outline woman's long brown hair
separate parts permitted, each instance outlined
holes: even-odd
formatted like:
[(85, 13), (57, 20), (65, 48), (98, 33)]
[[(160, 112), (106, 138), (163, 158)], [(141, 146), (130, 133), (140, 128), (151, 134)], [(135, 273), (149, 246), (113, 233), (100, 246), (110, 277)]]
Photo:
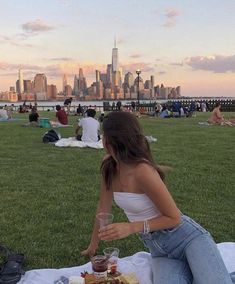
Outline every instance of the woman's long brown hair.
[(138, 164), (144, 162), (149, 164), (156, 169), (160, 176), (163, 181), (165, 176), (163, 170), (157, 165), (155, 163), (152, 156), (148, 142), (143, 134), (139, 123), (136, 117), (132, 114), (127, 112), (118, 111), (116, 112), (111, 112), (104, 118), (103, 123), (103, 131), (106, 143), (111, 147), (116, 159), (115, 161), (111, 156), (104, 160), (101, 165), (101, 172), (107, 189), (110, 189), (112, 184), (113, 179), (117, 173), (117, 164), (116, 160), (126, 164)]

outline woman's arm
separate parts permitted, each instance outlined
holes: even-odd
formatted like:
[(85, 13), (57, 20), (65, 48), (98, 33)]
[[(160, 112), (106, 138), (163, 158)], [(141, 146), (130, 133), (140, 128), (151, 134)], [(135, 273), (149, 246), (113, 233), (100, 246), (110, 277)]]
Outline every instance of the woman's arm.
[(78, 135), (79, 133), (79, 131), (81, 127), (79, 125), (76, 127), (75, 134)]
[[(180, 212), (162, 180), (156, 170), (149, 165), (144, 163), (137, 166), (135, 175), (136, 187), (138, 187), (138, 191), (145, 193), (156, 206), (162, 215), (158, 217), (148, 220), (149, 230), (154, 231), (162, 229), (171, 228), (177, 226), (181, 221), (181, 217)], [(126, 237), (131, 234), (136, 233), (143, 232), (144, 228), (144, 219), (143, 221), (127, 223), (112, 224), (103, 229), (101, 229), (99, 237), (103, 240), (111, 240), (118, 239)]]

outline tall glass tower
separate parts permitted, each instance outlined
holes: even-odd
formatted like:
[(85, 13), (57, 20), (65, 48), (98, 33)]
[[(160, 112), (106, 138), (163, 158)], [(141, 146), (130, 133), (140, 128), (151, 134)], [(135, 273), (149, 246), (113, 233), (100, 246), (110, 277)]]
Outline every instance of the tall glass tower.
[(24, 87), (23, 76), (22, 71), (23, 70), (19, 69), (19, 93), (22, 94), (24, 93)]
[(69, 84), (67, 82), (67, 78), (66, 74), (63, 75), (62, 84), (63, 92), (65, 92), (65, 87)]
[(115, 38), (114, 44), (114, 48), (112, 50), (112, 72), (116, 72), (119, 71), (119, 67), (118, 56), (118, 48), (116, 46), (116, 40)]

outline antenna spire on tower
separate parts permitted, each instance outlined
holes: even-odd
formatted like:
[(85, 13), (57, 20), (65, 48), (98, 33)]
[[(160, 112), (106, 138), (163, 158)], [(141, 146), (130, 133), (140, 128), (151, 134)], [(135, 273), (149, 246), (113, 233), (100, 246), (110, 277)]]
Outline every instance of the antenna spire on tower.
[(114, 38), (114, 48), (116, 48), (116, 35)]

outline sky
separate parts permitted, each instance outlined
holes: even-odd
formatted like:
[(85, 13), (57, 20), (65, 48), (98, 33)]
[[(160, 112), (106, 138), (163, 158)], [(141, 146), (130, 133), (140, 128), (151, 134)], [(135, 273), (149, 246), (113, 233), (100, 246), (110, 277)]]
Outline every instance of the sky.
[(33, 80), (36, 73), (45, 73), (49, 84), (56, 84), (59, 91), (62, 87), (62, 74), (67, 74), (69, 84), (73, 85), (73, 77), (82, 68), (89, 85), (95, 78), (95, 69), (105, 72), (107, 64), (111, 64), (111, 56), (114, 45), (114, 38), (116, 38), (119, 55), (119, 61), (124, 74), (129, 71), (135, 73), (136, 69), (141, 69), (141, 77), (145, 80), (149, 79), (152, 74), (155, 78), (155, 85), (160, 84), (171, 87), (181, 86), (182, 96), (235, 96), (235, 38), (234, 34), (235, 22), (235, 0), (138, 0), (4, 0), (0, 0), (0, 91), (9, 90), (9, 86), (15, 86), (19, 68), (23, 70), (24, 79)]

